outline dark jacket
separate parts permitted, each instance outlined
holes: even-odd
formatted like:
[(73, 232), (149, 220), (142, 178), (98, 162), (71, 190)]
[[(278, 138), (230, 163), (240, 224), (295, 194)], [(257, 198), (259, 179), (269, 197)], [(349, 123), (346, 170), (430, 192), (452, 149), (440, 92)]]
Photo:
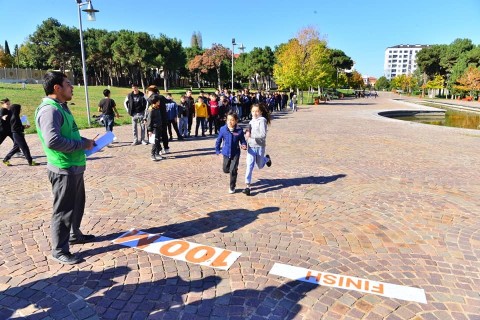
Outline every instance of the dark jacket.
[(134, 102), (133, 95), (135, 94), (132, 92), (128, 94), (126, 103), (127, 109), (129, 115), (132, 116), (136, 113), (144, 113), (145, 111), (147, 102), (142, 92), (138, 92), (141, 97), (136, 105)]
[(185, 104), (187, 112), (187, 114), (189, 117), (193, 117), (195, 114), (195, 102), (193, 98), (194, 97), (186, 97)]
[(17, 133), (23, 133), (24, 131), (24, 126), (22, 123), (20, 114), (21, 110), (21, 106), (18, 104), (12, 104), (10, 108), (11, 114), (10, 122), (11, 130), (12, 132)]
[(147, 118), (147, 124), (146, 122), (148, 132), (153, 132), (155, 128), (162, 128), (164, 122), (163, 117), (163, 113), (161, 110), (161, 106), (157, 108), (151, 108), (150, 106)]
[[(230, 159), (234, 157), (238, 154), (240, 154), (241, 148), (240, 150), (240, 145), (246, 145), (245, 137), (242, 129), (238, 125), (234, 128), (233, 132), (230, 131), (227, 125), (223, 125), (220, 129), (216, 142), (215, 146), (216, 154), (222, 153), (222, 154)], [(221, 145), (223, 140), (223, 147)]]
[[(11, 115), (11, 111), (5, 108), (0, 108), (0, 133), (7, 135), (10, 135), (11, 133), (11, 127), (10, 123)], [(7, 116), (5, 120), (3, 120), (3, 116), (7, 115), (5, 116)]]

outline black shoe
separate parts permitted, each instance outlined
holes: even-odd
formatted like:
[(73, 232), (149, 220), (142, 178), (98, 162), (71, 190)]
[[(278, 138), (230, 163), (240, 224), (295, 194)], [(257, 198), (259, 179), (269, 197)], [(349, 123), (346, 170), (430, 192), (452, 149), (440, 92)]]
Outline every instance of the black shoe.
[(95, 236), (93, 235), (81, 235), (79, 238), (75, 239), (71, 239), (69, 240), (69, 244), (73, 245), (74, 244), (82, 244), (86, 243), (91, 242), (95, 239)]
[(271, 167), (272, 163), (272, 162), (269, 155), (266, 155), (266, 158), (268, 158), (268, 161), (266, 163), (267, 167)]
[(246, 187), (248, 188), (246, 188), (242, 191), (245, 195), (250, 196), (250, 188)]
[(60, 263), (70, 265), (79, 263), (81, 260), (77, 257), (74, 255), (70, 253), (62, 253), (55, 257), (56, 256), (52, 256), (53, 260), (54, 260)]

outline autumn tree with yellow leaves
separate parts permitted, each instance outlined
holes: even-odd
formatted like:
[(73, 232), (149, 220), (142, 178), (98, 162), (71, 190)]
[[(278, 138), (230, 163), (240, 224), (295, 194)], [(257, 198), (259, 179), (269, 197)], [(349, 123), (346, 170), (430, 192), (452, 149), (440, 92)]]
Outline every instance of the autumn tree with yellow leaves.
[(276, 52), (276, 61), (273, 72), (275, 81), (281, 89), (292, 88), (302, 89), (326, 87), (332, 85), (332, 76), (335, 71), (333, 67), (329, 62), (329, 51), (326, 41), (320, 38), (318, 31), (311, 27), (300, 30), (296, 38), (292, 39), (285, 44), (280, 45)]
[(470, 92), (470, 96), (473, 96), (475, 90), (476, 91), (480, 91), (480, 71), (479, 69), (472, 66), (470, 66), (463, 74), (460, 78), (456, 79), (458, 84), (454, 86), (457, 89)]

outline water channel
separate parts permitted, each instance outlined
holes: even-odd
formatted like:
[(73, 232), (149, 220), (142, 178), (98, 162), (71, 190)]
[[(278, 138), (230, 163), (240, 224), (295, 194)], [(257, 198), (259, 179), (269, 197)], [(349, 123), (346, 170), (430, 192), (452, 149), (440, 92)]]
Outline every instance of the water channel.
[(418, 104), (445, 110), (446, 111), (400, 111), (382, 112), (380, 115), (400, 120), (416, 122), (426, 124), (461, 128), (474, 129), (480, 130), (480, 113), (452, 110), (441, 105), (426, 102), (418, 103)]

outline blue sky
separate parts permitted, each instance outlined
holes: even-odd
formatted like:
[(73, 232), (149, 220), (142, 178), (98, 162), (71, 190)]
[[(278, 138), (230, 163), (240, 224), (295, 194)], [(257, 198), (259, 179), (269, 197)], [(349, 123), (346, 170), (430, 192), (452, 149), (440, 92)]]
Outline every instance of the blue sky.
[[(480, 44), (480, 0), (403, 0), (399, 1), (379, 0), (304, 0), (286, 1), (260, 0), (226, 1), (214, 0), (192, 1), (157, 1), (93, 0), (93, 6), (100, 11), (95, 22), (89, 22), (83, 14), (83, 28), (106, 29), (110, 31), (124, 29), (147, 32), (157, 36), (161, 33), (180, 39), (188, 47), (193, 31), (201, 31), (204, 47), (208, 47), (213, 43), (219, 43), (231, 48), (231, 39), (235, 38), (237, 43), (243, 43), (247, 52), (254, 47), (275, 46), (294, 37), (301, 28), (314, 26), (327, 40), (329, 47), (342, 50), (356, 62), (356, 69), (364, 75), (380, 77), (383, 73), (384, 52), (387, 47), (400, 44), (448, 44), (457, 38), (470, 38), (476, 46)], [(65, 25), (79, 27), (76, 0), (24, 0), (20, 1), (0, 0), (0, 44), (7, 40), (11, 50), (27, 38), (43, 20), (53, 17)]]

